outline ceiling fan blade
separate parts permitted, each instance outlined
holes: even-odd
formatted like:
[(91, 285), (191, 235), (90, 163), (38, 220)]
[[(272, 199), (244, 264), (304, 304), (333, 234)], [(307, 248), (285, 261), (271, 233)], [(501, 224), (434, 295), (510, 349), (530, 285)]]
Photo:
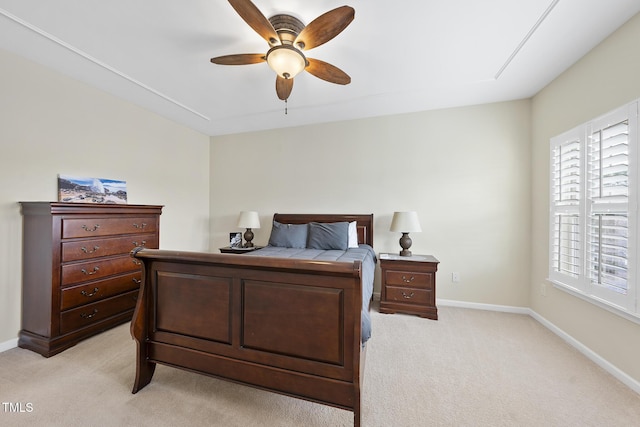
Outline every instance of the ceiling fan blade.
[(307, 60), (309, 65), (304, 69), (309, 73), (323, 80), (337, 84), (346, 85), (351, 82), (350, 76), (338, 68), (330, 64), (320, 60), (309, 58)]
[(276, 90), (278, 98), (282, 100), (287, 100), (291, 93), (293, 88), (293, 78), (285, 79), (277, 75), (276, 84)]
[(308, 24), (300, 33), (295, 40), (294, 44), (304, 50), (308, 50), (321, 45), (332, 39), (345, 29), (353, 20), (355, 16), (355, 11), (352, 7), (346, 6), (342, 6), (325, 13)]
[(228, 0), (231, 5), (247, 24), (271, 45), (280, 44), (279, 36), (269, 21), (255, 5), (249, 0)]
[(259, 63), (265, 61), (265, 54), (231, 54), (233, 55), (228, 55), (211, 58), (211, 62), (215, 64), (224, 65), (245, 65)]

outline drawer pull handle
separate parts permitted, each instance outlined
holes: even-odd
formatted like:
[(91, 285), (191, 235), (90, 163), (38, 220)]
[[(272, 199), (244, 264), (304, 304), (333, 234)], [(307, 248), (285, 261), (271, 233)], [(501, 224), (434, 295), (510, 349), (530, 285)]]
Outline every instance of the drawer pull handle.
[(406, 294), (403, 290), (402, 294), (403, 298), (407, 299), (411, 299), (414, 295), (414, 292), (409, 293), (411, 294)]
[(80, 313), (80, 316), (85, 319), (89, 319), (95, 316), (98, 312), (97, 308), (96, 310), (95, 308), (92, 313), (89, 314), (85, 313)]
[(134, 283), (138, 285), (141, 284), (141, 280), (139, 279), (133, 278), (132, 280)]
[(131, 261), (136, 265), (141, 265), (142, 263), (143, 262), (134, 259), (134, 260)]
[(82, 229), (89, 232), (93, 232), (97, 231), (100, 226), (98, 223), (91, 228), (90, 227), (86, 225), (82, 225)]
[(132, 242), (135, 247), (144, 246), (146, 245), (146, 241), (144, 239), (139, 245), (137, 241), (134, 241)]
[(139, 229), (144, 229), (147, 225), (146, 223), (136, 224), (138, 223), (133, 223), (133, 227)]
[(90, 272), (85, 269), (82, 269), (81, 272), (86, 275), (91, 275), (95, 274), (99, 271), (99, 267), (97, 266), (92, 269), (94, 270)]
[(93, 291), (90, 293), (89, 294), (86, 290), (82, 290), (81, 293), (83, 296), (88, 297), (92, 297), (98, 293), (99, 289), (98, 287), (94, 287)]
[(409, 283), (415, 280), (415, 278), (416, 277), (412, 276), (409, 278), (407, 278), (404, 274), (402, 277), (402, 281), (406, 283)]
[(82, 247), (81, 250), (83, 252), (87, 254), (91, 254), (97, 252), (95, 251), (99, 250), (99, 246), (94, 246), (92, 250), (88, 250), (86, 247)]

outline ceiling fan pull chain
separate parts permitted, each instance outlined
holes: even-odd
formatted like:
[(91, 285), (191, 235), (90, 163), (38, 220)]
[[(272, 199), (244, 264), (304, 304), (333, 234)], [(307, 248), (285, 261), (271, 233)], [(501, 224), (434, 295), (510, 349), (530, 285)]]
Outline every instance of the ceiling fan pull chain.
[(285, 115), (289, 114), (288, 113), (288, 101), (289, 100), (285, 99)]

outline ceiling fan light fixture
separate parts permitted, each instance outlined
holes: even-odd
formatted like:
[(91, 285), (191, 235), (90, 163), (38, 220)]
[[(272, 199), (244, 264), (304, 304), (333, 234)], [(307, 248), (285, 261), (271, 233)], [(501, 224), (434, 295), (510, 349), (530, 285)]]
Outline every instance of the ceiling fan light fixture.
[(267, 19), (251, 0), (227, 0), (245, 22), (271, 46), (265, 56), (259, 53), (226, 55), (211, 58), (211, 63), (223, 65), (243, 65), (267, 62), (270, 68), (276, 72), (276, 93), (279, 99), (286, 102), (290, 95), (293, 87), (294, 77), (305, 70), (310, 74), (325, 81), (336, 84), (345, 85), (350, 83), (351, 79), (345, 72), (330, 64), (313, 58), (307, 59), (303, 53), (318, 46), (322, 45), (331, 40), (343, 31), (353, 20), (356, 12), (351, 6), (342, 6), (331, 10), (319, 16), (306, 25), (297, 18), (289, 14), (277, 14)]
[(287, 44), (282, 44), (271, 48), (267, 53), (266, 60), (270, 68), (276, 72), (281, 77), (287, 79), (291, 79), (304, 70), (307, 65), (307, 61), (306, 58), (302, 52), (291, 45)]

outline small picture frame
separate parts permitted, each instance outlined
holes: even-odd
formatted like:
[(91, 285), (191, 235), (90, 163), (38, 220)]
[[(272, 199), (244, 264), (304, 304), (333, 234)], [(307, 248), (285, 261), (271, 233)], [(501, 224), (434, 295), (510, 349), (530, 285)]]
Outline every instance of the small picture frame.
[(240, 232), (233, 232), (231, 233), (230, 234), (230, 242), (229, 246), (232, 248), (241, 248), (242, 246), (242, 233)]

